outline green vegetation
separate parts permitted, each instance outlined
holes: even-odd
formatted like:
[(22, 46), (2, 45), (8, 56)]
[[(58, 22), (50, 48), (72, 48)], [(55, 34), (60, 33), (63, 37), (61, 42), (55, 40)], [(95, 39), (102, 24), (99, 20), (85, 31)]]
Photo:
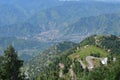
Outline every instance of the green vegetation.
[[(118, 80), (120, 79), (119, 75), (120, 71), (120, 54), (117, 58), (117, 61), (115, 62), (111, 62), (113, 63), (106, 65), (108, 66), (103, 66), (103, 65), (94, 69), (93, 71), (90, 71), (86, 69), (85, 70), (83, 69), (82, 68), (79, 62), (78, 61), (74, 61), (74, 67), (72, 68), (74, 71), (76, 78), (76, 80), (80, 80), (78, 79), (83, 80)], [(69, 80), (71, 79), (70, 74), (71, 73), (67, 70), (70, 68), (70, 65), (67, 65), (72, 62), (70, 62), (71, 60), (69, 58), (64, 56), (63, 58), (63, 55), (61, 60), (60, 58), (58, 63), (56, 63), (54, 62), (53, 64), (49, 65), (50, 66), (46, 69), (45, 70), (43, 73), (39, 74), (39, 76), (37, 76), (36, 80)], [(59, 75), (60, 67), (58, 65), (59, 62), (64, 63), (66, 65), (64, 69), (63, 68), (64, 78), (60, 78)], [(68, 63), (65, 63), (66, 62)]]
[[(120, 54), (120, 48), (119, 50), (120, 46), (120, 39), (118, 35), (118, 37), (114, 35), (105, 35), (107, 36), (103, 35), (95, 35), (91, 36), (87, 38), (80, 43), (80, 46), (93, 45), (97, 46), (97, 47), (101, 48), (106, 51), (113, 54)], [(93, 41), (92, 42), (92, 40), (93, 40)]]
[(120, 75), (119, 77), (120, 73), (120, 55), (117, 56), (117, 61), (116, 62), (112, 62), (112, 63), (106, 66), (102, 66), (98, 68), (94, 69), (94, 71), (89, 72), (89, 74), (85, 76), (85, 79), (88, 80), (120, 80)]
[(70, 55), (69, 57), (73, 59), (76, 57), (79, 58), (85, 59), (86, 57), (86, 56), (94, 54), (96, 54), (96, 57), (98, 53), (100, 56), (98, 57), (104, 57), (108, 55), (109, 53), (102, 49), (98, 47), (92, 45), (88, 45), (88, 46), (81, 47), (80, 49), (76, 50), (76, 52), (75, 53)]
[(4, 52), (4, 56), (1, 56), (0, 59), (0, 80), (24, 80), (24, 75), (21, 75), (20, 69), (23, 65), (23, 61), (21, 59), (20, 61), (17, 55), (17, 52), (15, 50), (12, 46), (9, 46)]
[[(2, 0), (0, 3), (0, 80), (26, 80), (25, 77), (29, 78), (31, 80), (120, 80), (120, 37), (117, 36), (120, 35), (120, 3), (107, 2), (95, 0), (90, 1), (90, 0), (71, 1), (47, 0), (20, 0), (22, 1), (16, 0)], [(5, 50), (6, 47), (11, 44), (15, 47), (19, 54), (15, 50), (11, 45)], [(95, 34), (106, 34), (104, 35), (93, 35)], [(23, 59), (25, 63), (23, 67), (23, 61), (20, 59)], [(77, 44), (73, 42), (81, 42)], [(72, 42), (66, 42), (68, 41), (74, 41)], [(62, 43), (56, 43), (60, 41)], [(107, 35), (112, 34), (114, 35)], [(51, 47), (49, 46), (54, 45)]]
[[(120, 78), (120, 55), (119, 51), (120, 41), (119, 37), (112, 35), (105, 36), (101, 35), (94, 35), (90, 37), (89, 37), (84, 40), (79, 44), (78, 44), (71, 42), (67, 42), (67, 41), (60, 43), (56, 44), (43, 52), (43, 54), (41, 54), (31, 60), (27, 65), (22, 68), (22, 71), (28, 72), (28, 76), (30, 80), (72, 80), (70, 79), (79, 80), (119, 80)], [(23, 61), (18, 58), (17, 53), (13, 47), (11, 46), (9, 46), (4, 52), (4, 56), (0, 56), (0, 80), (25, 80), (26, 75), (25, 77), (24, 73), (22, 74), (20, 69), (23, 65)], [(101, 64), (99, 60), (95, 60), (93, 59), (95, 67), (93, 68), (95, 69), (90, 70), (86, 66), (85, 70), (79, 60), (80, 58), (83, 62), (84, 64), (86, 56), (93, 56), (102, 58), (103, 57), (108, 57), (107, 65), (105, 65)], [(88, 64), (86, 63), (85, 63), (86, 65)], [(97, 65), (97, 66), (95, 65), (96, 63)], [(115, 57), (115, 61), (114, 59)]]
[[(67, 41), (63, 41), (65, 42), (58, 43), (45, 50), (43, 53), (41, 53), (37, 56), (30, 60), (24, 67), (24, 68), (28, 68), (28, 71), (30, 79), (31, 79), (35, 78), (37, 74), (43, 71), (45, 67), (47, 67), (51, 64), (57, 59), (55, 58), (58, 58), (62, 55), (68, 53), (69, 53), (70, 50), (73, 51), (72, 48), (74, 49), (75, 46), (77, 46), (77, 44), (72, 42)], [(56, 65), (55, 63), (54, 67)]]
[[(65, 53), (63, 54), (65, 55), (59, 55), (59, 57), (56, 57), (52, 63), (50, 63), (48, 67), (44, 68), (44, 69), (36, 78), (36, 80), (43, 80), (41, 79), (48, 80), (69, 80), (73, 78), (76, 80), (109, 80), (119, 80), (120, 78), (119, 76), (120, 72), (120, 54), (116, 53), (116, 51), (118, 51), (120, 44), (119, 46), (120, 41), (118, 37), (113, 35), (104, 36), (102, 35), (94, 35), (92, 36), (87, 38), (80, 43), (78, 47), (77, 45), (73, 50), (74, 51), (69, 51)], [(83, 69), (82, 66), (78, 60), (78, 59), (83, 58), (83, 61), (85, 57), (89, 56), (89, 55), (97, 57), (108, 57), (108, 62), (107, 66), (101, 64), (99, 60), (93, 61), (96, 63), (93, 63), (98, 65), (93, 69), (94, 70), (90, 71), (86, 68), (87, 69)], [(110, 45), (112, 45), (113, 46), (110, 51), (108, 50)], [(62, 68), (60, 67), (60, 63), (65, 66)], [(116, 61), (113, 61), (113, 57), (117, 58), (116, 59)], [(62, 70), (62, 76), (61, 78), (60, 73)], [(105, 44), (102, 44), (107, 41), (109, 41)], [(115, 42), (116, 42), (116, 44), (112, 44)], [(72, 70), (72, 74), (71, 72)], [(96, 42), (97, 41), (99, 42)]]

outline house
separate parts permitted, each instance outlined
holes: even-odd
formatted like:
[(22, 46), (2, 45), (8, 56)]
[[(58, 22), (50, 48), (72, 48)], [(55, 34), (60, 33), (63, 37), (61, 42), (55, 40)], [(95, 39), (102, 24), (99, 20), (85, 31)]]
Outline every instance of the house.
[(59, 64), (60, 68), (64, 69), (62, 68), (64, 68), (64, 64), (60, 63)]
[(105, 65), (106, 64), (107, 65), (108, 58), (107, 57), (102, 59), (101, 58), (101, 63)]

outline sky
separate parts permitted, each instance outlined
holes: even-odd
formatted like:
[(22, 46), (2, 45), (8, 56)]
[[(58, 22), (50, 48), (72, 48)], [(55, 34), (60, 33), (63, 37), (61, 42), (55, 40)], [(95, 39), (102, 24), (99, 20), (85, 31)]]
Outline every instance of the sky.
[(58, 0), (61, 1), (101, 1), (110, 2), (113, 1), (111, 2), (116, 2), (120, 1), (120, 0)]
[(107, 2), (111, 1), (116, 2), (116, 1), (120, 1), (120, 0), (94, 0), (97, 1), (107, 1)]

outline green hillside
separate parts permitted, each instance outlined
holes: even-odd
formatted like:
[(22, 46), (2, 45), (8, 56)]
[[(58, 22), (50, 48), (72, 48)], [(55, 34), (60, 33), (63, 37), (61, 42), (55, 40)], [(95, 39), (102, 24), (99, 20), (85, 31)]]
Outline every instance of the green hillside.
[(35, 57), (32, 58), (24, 67), (24, 68), (28, 68), (30, 79), (31, 77), (31, 80), (36, 77), (37, 74), (43, 71), (45, 67), (49, 66), (49, 64), (53, 63), (53, 60), (54, 62), (56, 58), (59, 58), (59, 56), (65, 54), (67, 52), (68, 52), (69, 49), (74, 48), (77, 44), (76, 43), (64, 41), (65, 42), (58, 43), (52, 46), (41, 53)]
[[(46, 69), (37, 76), (37, 80), (71, 80), (69, 79), (74, 78), (76, 80), (109, 80), (119, 80), (120, 78), (118, 75), (119, 75), (120, 71), (119, 63), (120, 59), (119, 57), (120, 57), (119, 47), (117, 46), (120, 46), (120, 41), (119, 37), (112, 35), (95, 35), (88, 37), (85, 39), (77, 46), (73, 49), (69, 50), (68, 52), (64, 52), (64, 54), (60, 55), (59, 56), (57, 59), (56, 57), (52, 63), (50, 63), (49, 67), (43, 68)], [(108, 62), (107, 66), (105, 66), (102, 64), (101, 64), (99, 60), (95, 60), (93, 59), (95, 67), (93, 70), (94, 71), (90, 71), (86, 68), (87, 69), (83, 69), (82, 64), (78, 61), (79, 59), (83, 60), (83, 64), (84, 62), (86, 66), (89, 63), (85, 62), (85, 58), (88, 56), (93, 56), (97, 58), (95, 59), (101, 59), (105, 57), (108, 57)], [(113, 61), (113, 57), (118, 58), (116, 59), (117, 61), (115, 62)], [(62, 67), (61, 69), (60, 64), (64, 65), (63, 69)], [(63, 74), (61, 78), (59, 73), (61, 73)], [(103, 75), (102, 79), (101, 76), (101, 75)], [(110, 46), (111, 44), (112, 46), (112, 47)], [(72, 74), (71, 72), (72, 69)], [(104, 72), (104, 76), (103, 74)], [(105, 42), (107, 43), (104, 43)], [(117, 44), (114, 44), (115, 43)], [(115, 66), (112, 66), (113, 65)]]
[(85, 60), (86, 56), (92, 55), (92, 54), (100, 57), (104, 57), (108, 55), (109, 55), (109, 53), (105, 51), (105, 50), (98, 47), (92, 45), (88, 45), (88, 46), (81, 47), (81, 48), (75, 51), (75, 53), (70, 55), (69, 57), (73, 59), (77, 58), (81, 58)]
[(119, 50), (120, 46), (120, 37), (119, 36), (111, 35), (105, 35), (107, 36), (103, 35), (95, 35), (88, 37), (83, 40), (80, 44), (80, 46), (91, 45), (95, 45), (107, 51), (111, 50), (110, 51), (110, 53), (115, 54), (120, 54), (120, 48)]

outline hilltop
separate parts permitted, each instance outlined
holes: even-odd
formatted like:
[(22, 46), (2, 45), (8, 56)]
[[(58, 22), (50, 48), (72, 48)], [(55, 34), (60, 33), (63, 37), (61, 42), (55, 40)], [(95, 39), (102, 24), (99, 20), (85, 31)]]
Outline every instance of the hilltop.
[[(116, 55), (119, 56), (120, 54), (119, 45), (120, 47), (120, 38), (116, 36), (112, 35), (94, 35), (89, 37), (88, 37), (85, 39), (80, 43), (72, 49), (70, 49), (66, 52), (61, 52), (65, 54), (58, 55), (60, 56), (58, 57), (52, 58), (54, 59), (51, 63), (50, 61), (49, 68), (47, 65), (42, 72), (38, 75), (37, 80), (48, 79), (58, 79), (69, 80), (71, 75), (71, 78), (81, 79), (85, 80), (85, 76), (87, 78), (86, 74), (87, 74), (91, 75), (92, 73), (89, 68), (83, 68), (83, 65), (88, 66), (93, 66), (94, 68), (94, 70), (92, 71), (95, 71), (102, 68), (107, 68), (103, 65), (108, 65), (106, 73), (110, 71), (108, 70), (111, 70), (111, 65), (114, 64), (113, 61), (116, 57), (117, 59)], [(107, 62), (104, 63), (103, 61), (106, 60), (107, 58)], [(91, 60), (91, 61), (87, 61), (87, 60)], [(94, 62), (91, 62), (92, 60)], [(118, 65), (117, 62), (116, 65)], [(114, 44), (115, 43), (117, 44)], [(110, 46), (111, 45), (113, 46)]]

